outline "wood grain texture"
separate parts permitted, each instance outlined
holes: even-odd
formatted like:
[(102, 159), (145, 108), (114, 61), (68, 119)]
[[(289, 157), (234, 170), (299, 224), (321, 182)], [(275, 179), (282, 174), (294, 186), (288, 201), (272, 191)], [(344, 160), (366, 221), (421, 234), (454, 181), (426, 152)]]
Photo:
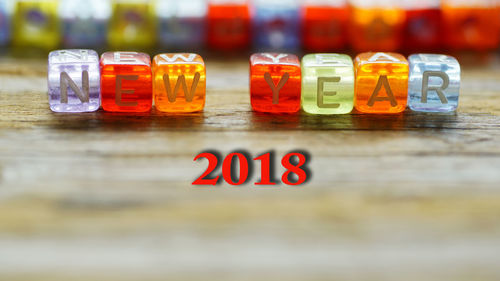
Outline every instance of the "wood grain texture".
[[(248, 65), (244, 59), (227, 61), (207, 59), (207, 106), (202, 114), (169, 115), (160, 113), (129, 115), (100, 112), (88, 114), (53, 114), (48, 108), (46, 93), (46, 60), (17, 60), (5, 58), (0, 60), (0, 280), (230, 280), (500, 280), (500, 85), (500, 64), (497, 57), (478, 65), (464, 65), (460, 110), (455, 114), (422, 114), (410, 112), (394, 116), (351, 114), (342, 116), (280, 115), (257, 114), (250, 111), (248, 88)], [(277, 157), (295, 149), (306, 149), (311, 155), (312, 180), (302, 187), (237, 187), (193, 188), (190, 184), (206, 167), (205, 162), (193, 163), (193, 156), (206, 149), (219, 150), (225, 154), (241, 148), (255, 154), (275, 149)]]

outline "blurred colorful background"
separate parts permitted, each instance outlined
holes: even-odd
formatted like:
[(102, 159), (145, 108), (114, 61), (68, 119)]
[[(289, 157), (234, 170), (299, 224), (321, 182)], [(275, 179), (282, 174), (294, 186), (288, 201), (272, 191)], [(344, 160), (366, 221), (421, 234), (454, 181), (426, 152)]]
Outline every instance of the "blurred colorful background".
[(337, 52), (348, 50), (359, 52), (369, 50), (411, 52), (436, 52), (446, 50), (492, 51), (498, 49), (500, 41), (500, 0), (467, 1), (463, 0), (349, 0), (255, 0), (251, 1), (237, 0), (191, 0), (187, 1), (169, 0), (143, 1), (136, 0), (120, 1), (98, 0), (77, 1), (73, 0), (16, 1), (12, 0), (0, 0), (0, 44), (5, 52), (22, 49), (48, 51), (59, 48), (82, 48), (136, 50), (171, 50), (194, 51), (207, 50), (223, 52), (264, 51), (284, 51)]

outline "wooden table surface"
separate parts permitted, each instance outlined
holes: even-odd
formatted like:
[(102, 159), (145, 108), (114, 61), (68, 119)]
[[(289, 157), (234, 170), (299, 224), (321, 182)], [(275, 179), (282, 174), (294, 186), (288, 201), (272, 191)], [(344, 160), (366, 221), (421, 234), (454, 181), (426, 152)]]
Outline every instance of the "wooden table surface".
[[(0, 280), (86, 280), (384, 280), (440, 280), (500, 280), (500, 64), (497, 56), (479, 64), (464, 65), (460, 106), (457, 113), (445, 115), (407, 112), (401, 115), (381, 116), (354, 114), (340, 116), (278, 115), (257, 114), (250, 111), (248, 88), (248, 66), (245, 58), (228, 61), (207, 58), (207, 104), (204, 112), (177, 116), (158, 113), (133, 115), (112, 114), (101, 111), (88, 114), (54, 114), (47, 108), (46, 59), (0, 59)], [(205, 149), (218, 150), (225, 154), (238, 149), (248, 150), (253, 155), (274, 149), (279, 157), (294, 149), (307, 150), (311, 156), (312, 179), (303, 187), (264, 187), (242, 186), (192, 187), (191, 182), (206, 169), (206, 162), (193, 162), (194, 156)]]

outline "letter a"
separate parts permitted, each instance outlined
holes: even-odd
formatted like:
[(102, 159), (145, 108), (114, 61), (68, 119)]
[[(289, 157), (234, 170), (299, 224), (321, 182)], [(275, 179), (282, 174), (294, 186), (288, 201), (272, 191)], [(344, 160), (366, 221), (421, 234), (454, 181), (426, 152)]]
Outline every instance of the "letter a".
[[(376, 101), (390, 101), (391, 106), (393, 107), (397, 106), (397, 102), (390, 87), (387, 76), (385, 75), (381, 75), (375, 88), (375, 89), (367, 103), (368, 106), (373, 106)], [(387, 94), (387, 97), (378, 97), (378, 95), (383, 85)]]

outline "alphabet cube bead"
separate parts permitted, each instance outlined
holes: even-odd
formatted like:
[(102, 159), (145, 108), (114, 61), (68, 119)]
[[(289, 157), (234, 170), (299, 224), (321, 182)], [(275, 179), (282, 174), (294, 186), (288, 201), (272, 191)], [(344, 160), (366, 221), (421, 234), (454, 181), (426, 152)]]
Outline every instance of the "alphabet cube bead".
[(203, 110), (205, 102), (206, 82), (206, 74), (204, 61), (198, 54), (179, 53), (181, 54), (161, 54), (156, 56), (153, 60), (153, 72), (154, 82), (153, 86), (155, 105), (158, 110), (164, 112), (194, 112)]
[(250, 10), (247, 1), (243, 0), (236, 1), (218, 0), (219, 1), (209, 0), (208, 19), (208, 44), (212, 49), (230, 50), (234, 50), (248, 47), (250, 40)]
[(105, 111), (116, 112), (145, 112), (150, 111), (152, 104), (152, 84), (151, 63), (149, 55), (143, 53), (131, 52), (107, 52), (102, 55), (100, 63), (102, 79), (101, 80), (102, 106)]
[(205, 0), (192, 0), (188, 1), (168, 0), (159, 0), (156, 6), (156, 16), (158, 20), (158, 39), (162, 45), (175, 48), (198, 48), (204, 44), (206, 35), (205, 26), (205, 20), (207, 13), (207, 5)]
[(335, 1), (327, 0), (308, 0), (303, 9), (303, 26), (302, 39), (304, 48), (313, 51), (319, 51), (338, 50), (344, 48), (347, 42), (347, 33), (349, 21), (349, 9), (345, 0), (339, 0)]
[(405, 110), (408, 98), (408, 83), (409, 67), (408, 62), (402, 55), (394, 53), (382, 53), (384, 52), (373, 53), (369, 52), (358, 55), (355, 60), (355, 71), (356, 75), (355, 86), (355, 107), (358, 111), (366, 113), (399, 113)]
[(352, 112), (354, 101), (354, 69), (352, 60), (348, 55), (336, 54), (309, 54), (302, 58), (302, 107), (305, 112), (313, 114), (345, 114)]
[(258, 50), (295, 50), (299, 48), (300, 44), (300, 20), (299, 22), (300, 14), (299, 5), (293, 0), (256, 0), (254, 6), (253, 29), (252, 28), (254, 46)]
[(91, 112), (99, 109), (100, 103), (100, 81), (99, 58), (97, 52), (90, 50), (59, 50), (50, 52), (48, 62), (48, 88), (49, 102), (51, 110), (55, 112)]
[(60, 1), (60, 12), (62, 23), (63, 42), (65, 46), (75, 46), (100, 47), (106, 43), (107, 25), (111, 10), (111, 6), (109, 1), (95, 0), (80, 1), (68, 0)]
[(413, 111), (430, 112), (446, 112), (455, 111), (458, 106), (459, 93), (460, 87), (460, 66), (457, 60), (452, 57), (443, 55), (425, 54), (417, 54), (409, 57), (410, 68), (411, 70), (409, 78), (409, 106)]
[(123, 48), (123, 46), (128, 46), (129, 48), (142, 49), (152, 48), (156, 42), (156, 27), (154, 15), (151, 3), (148, 1), (133, 0), (129, 1), (113, 1), (111, 18), (109, 23), (108, 38), (108, 42), (111, 48)]
[(60, 41), (60, 26), (57, 8), (58, 0), (28, 1), (22, 0), (16, 2), (13, 19), (12, 44), (17, 47), (22, 47), (37, 48), (45, 50), (51, 50), (56, 48)]
[(258, 53), (251, 56), (250, 61), (250, 86), (251, 102), (253, 110), (260, 112), (279, 113), (292, 113), (296, 112), (300, 109), (301, 95), (301, 70), (299, 60), (297, 56), (288, 54), (270, 53)]

